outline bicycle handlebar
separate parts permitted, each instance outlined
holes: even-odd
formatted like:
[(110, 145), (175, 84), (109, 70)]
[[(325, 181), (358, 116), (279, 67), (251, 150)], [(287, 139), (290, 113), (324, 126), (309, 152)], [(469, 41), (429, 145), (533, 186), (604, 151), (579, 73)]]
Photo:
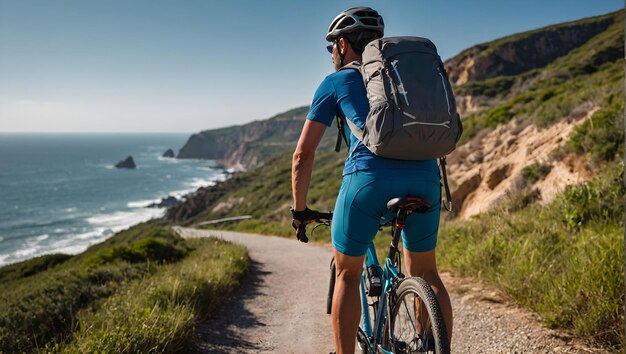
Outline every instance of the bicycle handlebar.
[(333, 214), (332, 210), (326, 213), (311, 210), (311, 218), (302, 222), (296, 228), (295, 223), (292, 222), (292, 225), (296, 230), (297, 239), (302, 242), (308, 243), (308, 238), (306, 234), (306, 226), (309, 224), (314, 222), (320, 224), (324, 224), (328, 225), (332, 219)]

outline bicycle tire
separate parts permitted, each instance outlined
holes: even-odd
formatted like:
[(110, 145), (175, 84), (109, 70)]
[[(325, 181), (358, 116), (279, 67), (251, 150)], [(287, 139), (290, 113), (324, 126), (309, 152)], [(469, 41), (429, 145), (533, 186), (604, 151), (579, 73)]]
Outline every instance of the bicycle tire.
[[(426, 281), (418, 277), (410, 277), (402, 280), (399, 284), (392, 299), (390, 310), (390, 316), (386, 326), (389, 330), (387, 334), (389, 335), (386, 345), (393, 353), (423, 353), (450, 354), (450, 349), (445, 324), (439, 304), (433, 291)], [(420, 316), (421, 331), (417, 327), (417, 300), (419, 300), (420, 308), (426, 309), (427, 319), (425, 320)], [(408, 333), (404, 332), (405, 328), (410, 329)], [(425, 312), (420, 309), (421, 314)]]

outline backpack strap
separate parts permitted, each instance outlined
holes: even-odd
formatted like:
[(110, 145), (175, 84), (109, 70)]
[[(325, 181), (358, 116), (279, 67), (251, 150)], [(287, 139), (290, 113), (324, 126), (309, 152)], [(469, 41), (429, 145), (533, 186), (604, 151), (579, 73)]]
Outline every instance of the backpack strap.
[(338, 70), (342, 71), (340, 70), (350, 69), (354, 69), (360, 72), (361, 66), (362, 66), (362, 62), (359, 60), (355, 60), (345, 65)]
[(452, 200), (450, 191), (447, 178), (446, 165), (446, 156), (442, 156), (444, 157), (439, 158), (439, 164), (441, 168), (443, 184), (446, 195), (446, 200), (442, 201), (446, 210), (450, 212), (452, 211)]
[[(341, 140), (345, 141), (346, 146), (349, 147), (349, 143), (346, 136), (345, 132), (344, 121), (339, 115), (336, 115), (338, 131), (338, 134), (335, 147), (335, 151), (339, 153), (341, 146)], [(355, 60), (345, 65), (338, 70), (352, 69), (356, 70), (360, 72), (361, 65), (361, 61)], [(345, 118), (345, 121), (354, 134), (354, 127), (359, 130), (349, 119)], [(362, 133), (356, 136), (361, 140)]]
[(345, 131), (343, 123), (343, 119), (338, 115), (336, 115), (337, 125), (338, 129), (338, 133), (335, 148), (335, 152), (339, 152), (340, 150), (342, 141), (342, 137), (348, 147), (349, 147), (349, 142), (348, 144), (347, 138), (345, 134)]

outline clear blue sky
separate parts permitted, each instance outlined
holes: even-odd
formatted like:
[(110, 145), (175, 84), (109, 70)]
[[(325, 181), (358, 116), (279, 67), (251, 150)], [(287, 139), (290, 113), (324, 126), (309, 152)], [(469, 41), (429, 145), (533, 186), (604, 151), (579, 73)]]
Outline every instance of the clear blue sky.
[(442, 57), (446, 59), (473, 45), (516, 33), (566, 21), (607, 13), (624, 7), (622, 0), (432, 1), (421, 0), (307, 1), (283, 0), (278, 1), (208, 0), (166, 1), (144, 0), (71, 1), (65, 0), (0, 0), (0, 132), (191, 132), (263, 119), (294, 107), (309, 104), (317, 85), (333, 69), (330, 57), (325, 48), (325, 31), (336, 14), (346, 8), (357, 5), (371, 6), (382, 14), (387, 25), (386, 35), (417, 35), (431, 38), (437, 45)]

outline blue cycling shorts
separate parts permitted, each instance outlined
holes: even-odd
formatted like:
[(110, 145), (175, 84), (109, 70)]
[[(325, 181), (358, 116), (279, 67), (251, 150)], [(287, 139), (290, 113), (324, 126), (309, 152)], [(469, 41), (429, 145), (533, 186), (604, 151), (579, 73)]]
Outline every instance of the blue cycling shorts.
[(420, 197), (431, 201), (431, 209), (425, 213), (413, 213), (406, 218), (406, 227), (402, 232), (402, 240), (405, 248), (414, 252), (423, 252), (432, 250), (436, 247), (439, 224), (441, 193), (439, 175), (432, 171), (408, 169), (383, 170), (362, 170), (344, 176), (339, 194), (337, 198), (332, 223), (332, 242), (335, 249), (344, 254), (351, 256), (361, 256), (365, 254), (369, 245), (373, 240), (379, 229), (379, 225), (391, 219), (396, 216), (387, 209), (386, 204), (391, 198), (411, 196)]

